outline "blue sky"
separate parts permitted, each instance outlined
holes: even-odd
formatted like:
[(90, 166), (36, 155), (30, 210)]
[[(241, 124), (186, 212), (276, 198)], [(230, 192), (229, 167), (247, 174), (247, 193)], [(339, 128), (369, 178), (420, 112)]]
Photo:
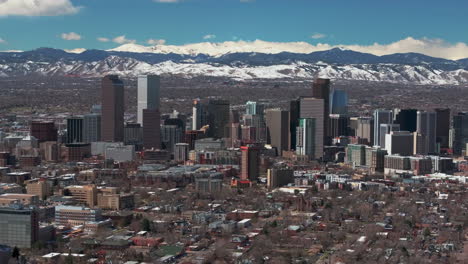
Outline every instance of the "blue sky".
[[(444, 45), (468, 42), (468, 1), (456, 0), (390, 0), (258, 0), (252, 1), (242, 0), (159, 0), (163, 1), (176, 1), (176, 3), (160, 3), (155, 0), (40, 0), (45, 6), (27, 12), (21, 4), (27, 0), (0, 0), (0, 43), (0, 50), (28, 50), (40, 47), (51, 47), (67, 49), (80, 48), (110, 49), (126, 41), (147, 45), (147, 39), (164, 40), (166, 44), (177, 45), (206, 41), (219, 42), (235, 40), (252, 41), (258, 39), (274, 42), (283, 42), (304, 41), (312, 44), (325, 43), (332, 45), (370, 45), (374, 43), (387, 44), (411, 37), (415, 39), (439, 39), (444, 41)], [(80, 40), (64, 40), (61, 34), (73, 32), (80, 36)], [(100, 42), (96, 38), (108, 38), (109, 42)], [(126, 36), (116, 42), (111, 40), (119, 36)], [(212, 35), (209, 40), (203, 38)]]

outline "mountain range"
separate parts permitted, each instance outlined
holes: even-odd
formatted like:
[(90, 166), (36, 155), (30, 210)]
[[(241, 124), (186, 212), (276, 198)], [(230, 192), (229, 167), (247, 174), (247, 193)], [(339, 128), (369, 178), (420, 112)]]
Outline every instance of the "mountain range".
[(218, 53), (216, 47), (212, 47), (205, 53), (200, 53), (194, 48), (184, 50), (173, 48), (146, 47), (134, 44), (125, 44), (115, 49), (109, 50), (86, 50), (79, 53), (49, 48), (41, 48), (29, 51), (19, 52), (0, 52), (0, 77), (10, 77), (36, 74), (48, 76), (65, 75), (75, 75), (93, 77), (102, 76), (106, 74), (116, 74), (131, 77), (141, 74), (166, 74), (177, 75), (188, 78), (195, 76), (211, 76), (232, 78), (237, 80), (256, 79), (310, 79), (316, 77), (325, 77), (335, 79), (371, 81), (381, 81), (399, 83), (417, 84), (458, 85), (468, 83), (468, 59), (452, 60), (432, 57), (416, 53), (402, 53), (380, 56), (338, 48), (308, 53), (284, 52), (277, 51), (265, 52), (230, 52), (226, 47), (220, 47)]

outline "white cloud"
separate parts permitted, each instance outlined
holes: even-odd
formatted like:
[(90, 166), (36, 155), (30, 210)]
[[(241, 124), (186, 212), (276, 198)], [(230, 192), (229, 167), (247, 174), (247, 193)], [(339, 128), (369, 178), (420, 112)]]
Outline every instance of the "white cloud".
[(212, 34), (208, 34), (208, 35), (203, 36), (203, 39), (207, 40), (208, 39), (212, 39), (216, 38), (216, 35)]
[(435, 57), (439, 57), (449, 59), (457, 59), (468, 58), (468, 45), (462, 42), (456, 43), (450, 43), (440, 39), (431, 39), (427, 38), (419, 39), (409, 37), (404, 39), (387, 44), (382, 44), (376, 43), (369, 45), (332, 45), (325, 43), (312, 44), (305, 42), (271, 42), (259, 40), (251, 41), (245, 41), (241, 40), (221, 42), (210, 42), (194, 43), (177, 46), (173, 45), (161, 45), (155, 50), (149, 47), (139, 46), (140, 50), (147, 52), (165, 53), (194, 54), (202, 53), (215, 56), (228, 53), (241, 52), (251, 52), (268, 53), (273, 54), (282, 52), (303, 53), (308, 53), (327, 50), (334, 48), (343, 48), (365, 53), (369, 53), (381, 56), (389, 54), (413, 52), (420, 53)]
[(396, 53), (405, 53), (412, 52), (421, 53), (430, 56), (443, 58), (456, 60), (457, 59), (468, 58), (468, 45), (462, 42), (454, 43), (450, 43), (440, 39), (433, 39), (427, 38), (417, 39), (410, 37), (388, 44), (382, 44), (376, 43), (367, 46), (357, 45), (344, 45), (343, 47), (356, 51), (375, 54), (376, 55), (384, 55)]
[(81, 39), (81, 35), (78, 34), (74, 32), (71, 32), (67, 33), (63, 33), (61, 34), (61, 38), (65, 40), (79, 40)]
[(325, 34), (319, 33), (315, 33), (309, 37), (313, 38), (311, 39), (318, 39), (325, 38), (326, 36)]
[(111, 40), (108, 38), (103, 37), (99, 37), (96, 39), (100, 42), (108, 42)]
[(147, 42), (147, 44), (154, 45), (164, 45), (166, 42), (166, 40), (162, 39), (148, 39)]
[(72, 5), (74, 4), (69, 0), (0, 0), (0, 16), (54, 16), (74, 14), (78, 12), (82, 7)]
[(87, 50), (83, 48), (77, 48), (75, 49), (65, 49), (66, 52), (70, 53), (74, 53), (78, 54), (83, 52)]
[(7, 43), (6, 40), (5, 40), (1, 38), (0, 39), (0, 44), (4, 44)]
[(177, 3), (182, 1), (180, 0), (153, 0), (154, 2), (161, 3)]
[(111, 40), (114, 42), (120, 44), (136, 43), (136, 40), (127, 39), (125, 35), (121, 35), (121, 36), (116, 37), (113, 39)]

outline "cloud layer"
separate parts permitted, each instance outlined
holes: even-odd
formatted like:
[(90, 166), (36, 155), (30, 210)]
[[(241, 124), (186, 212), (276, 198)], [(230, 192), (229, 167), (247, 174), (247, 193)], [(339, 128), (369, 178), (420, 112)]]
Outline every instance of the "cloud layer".
[(1, 38), (0, 39), (0, 44), (5, 44), (6, 42), (7, 41)]
[(0, 16), (54, 16), (74, 14), (78, 12), (82, 7), (75, 6), (68, 0), (0, 0)]
[(326, 36), (325, 34), (319, 33), (313, 33), (315, 34), (311, 35), (311, 38), (314, 39), (318, 39), (325, 38)]
[(81, 35), (78, 34), (74, 32), (71, 32), (67, 33), (63, 33), (61, 34), (61, 38), (65, 40), (79, 40), (81, 39)]
[[(283, 52), (302, 53), (309, 53), (317, 51), (323, 51), (335, 48), (342, 48), (365, 53), (369, 53), (380, 56), (389, 54), (414, 52), (424, 54), (430, 56), (455, 60), (457, 59), (468, 58), (468, 45), (462, 42), (456, 43), (450, 43), (440, 39), (431, 39), (427, 38), (419, 39), (410, 37), (387, 44), (382, 44), (376, 43), (369, 45), (332, 45), (325, 43), (312, 44), (305, 42), (271, 42), (259, 40), (251, 41), (201, 42), (177, 46), (175, 45), (160, 45), (156, 48), (137, 45), (139, 52), (169, 53), (172, 52), (182, 54), (195, 54), (202, 53), (214, 56), (237, 52), (250, 52), (269, 53), (271, 54)], [(135, 43), (135, 40), (126, 40), (125, 36), (121, 36), (118, 42), (114, 38), (114, 42), (122, 44), (129, 43)]]
[(208, 39), (212, 39), (216, 38), (216, 35), (212, 34), (208, 34), (208, 35), (203, 36), (203, 39), (207, 40)]
[(164, 45), (166, 42), (166, 40), (162, 39), (148, 39), (146, 43), (150, 45)]
[(121, 36), (116, 37), (111, 40), (114, 42), (120, 44), (136, 43), (136, 40), (128, 39), (127, 39), (125, 35), (121, 35)]

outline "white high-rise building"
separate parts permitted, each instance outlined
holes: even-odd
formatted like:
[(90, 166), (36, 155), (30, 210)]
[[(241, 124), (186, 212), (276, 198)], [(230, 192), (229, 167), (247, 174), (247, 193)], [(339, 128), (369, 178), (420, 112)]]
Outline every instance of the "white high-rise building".
[(297, 137), (296, 148), (298, 154), (307, 155), (312, 159), (320, 159), (323, 157), (324, 143), (324, 128), (323, 124), (324, 116), (324, 100), (310, 97), (303, 97), (300, 101), (300, 121), (296, 137)]
[(143, 75), (138, 77), (137, 105), (137, 122), (143, 126), (144, 126), (143, 121), (143, 109), (159, 110), (160, 106), (160, 77), (156, 75)]
[(393, 124), (393, 112), (390, 110), (386, 110), (378, 109), (374, 111), (374, 146), (386, 147), (380, 142), (382, 137), (381, 138), (380, 132), (381, 134), (381, 130), (380, 128), (382, 124)]

